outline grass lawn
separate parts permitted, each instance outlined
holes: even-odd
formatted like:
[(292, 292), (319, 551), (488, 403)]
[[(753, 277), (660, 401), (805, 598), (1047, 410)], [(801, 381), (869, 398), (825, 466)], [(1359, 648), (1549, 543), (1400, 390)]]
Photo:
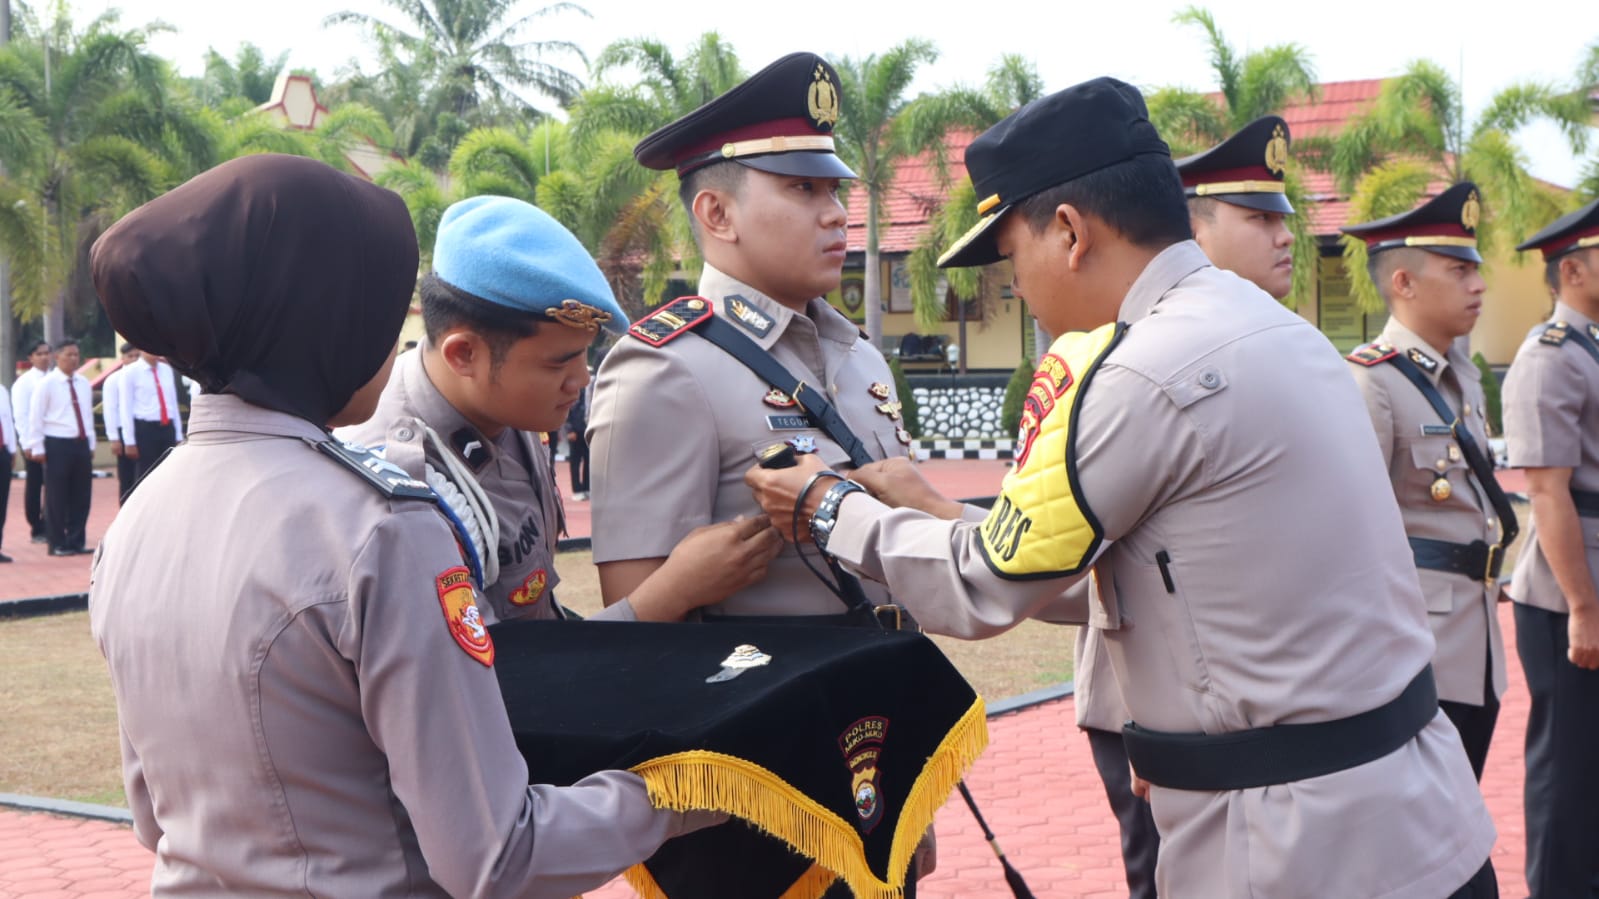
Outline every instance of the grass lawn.
[[(0, 620), (0, 661), (5, 672), (0, 687), (0, 791), (119, 806), (125, 805), (121, 782), (115, 708), (104, 663), (90, 635), (87, 613), (70, 613), (37, 618)], [(1071, 678), (1072, 628), (1029, 622), (997, 638), (979, 642), (934, 638), (973, 685), (991, 701), (1067, 680)], [(597, 575), (587, 552), (563, 554), (557, 562), (563, 578), (558, 593), (563, 603), (584, 615), (600, 609)]]

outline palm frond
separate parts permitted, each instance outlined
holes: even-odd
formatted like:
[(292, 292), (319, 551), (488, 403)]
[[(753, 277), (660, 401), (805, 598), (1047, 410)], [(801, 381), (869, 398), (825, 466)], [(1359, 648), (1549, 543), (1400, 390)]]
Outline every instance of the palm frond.
[(1205, 8), (1195, 5), (1191, 5), (1173, 15), (1172, 21), (1177, 24), (1197, 25), (1205, 32), (1210, 50), (1210, 64), (1218, 79), (1222, 93), (1230, 108), (1237, 108), (1240, 100), (1240, 82), (1243, 74), (1236, 53), (1221, 32), (1212, 14)]
[(1317, 91), (1317, 73), (1308, 50), (1300, 45), (1291, 43), (1268, 47), (1244, 56), (1238, 81), (1238, 96), (1229, 111), (1232, 127), (1238, 128), (1262, 116), (1279, 112), (1292, 101), (1303, 98), (1315, 103)]
[(1170, 147), (1174, 157), (1186, 156), (1218, 143), (1227, 136), (1228, 130), (1224, 112), (1212, 97), (1198, 92), (1178, 88), (1166, 87), (1147, 93), (1146, 98), (1150, 121)]
[[(1382, 164), (1361, 178), (1350, 198), (1350, 217), (1353, 222), (1369, 221), (1397, 214), (1413, 208), (1438, 174), (1427, 162), (1409, 159), (1400, 159)], [(1376, 313), (1384, 308), (1384, 302), (1366, 271), (1368, 256), (1364, 240), (1347, 234), (1340, 237), (1344, 264), (1350, 283), (1350, 292), (1360, 310)]]
[(536, 159), (522, 140), (508, 130), (496, 128), (474, 129), (460, 141), (450, 159), (449, 166), (450, 176), (460, 184), (463, 197), (492, 192), (533, 202), (542, 168), (542, 159)]

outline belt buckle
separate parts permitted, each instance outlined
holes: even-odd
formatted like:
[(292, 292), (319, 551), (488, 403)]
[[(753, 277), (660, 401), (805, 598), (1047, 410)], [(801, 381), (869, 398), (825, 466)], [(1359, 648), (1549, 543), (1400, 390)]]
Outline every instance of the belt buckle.
[(1487, 586), (1492, 587), (1496, 582), (1495, 569), (1503, 554), (1503, 544), (1496, 543), (1488, 547), (1487, 557), (1482, 579)]
[(903, 629), (904, 616), (902, 607), (894, 603), (884, 603), (873, 607), (873, 614), (884, 628), (897, 631)]

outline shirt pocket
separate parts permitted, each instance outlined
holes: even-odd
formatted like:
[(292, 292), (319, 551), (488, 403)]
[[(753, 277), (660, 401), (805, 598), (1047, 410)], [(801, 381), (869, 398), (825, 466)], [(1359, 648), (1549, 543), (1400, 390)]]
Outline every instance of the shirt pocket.
[(1470, 490), (1468, 466), (1458, 445), (1452, 436), (1429, 436), (1411, 439), (1408, 446), (1409, 469), (1402, 474), (1402, 488), (1399, 499), (1402, 504), (1414, 508), (1425, 508), (1430, 504), (1441, 503), (1433, 491), (1433, 485), (1441, 475), (1449, 481), (1449, 493), (1447, 499), (1461, 492)]

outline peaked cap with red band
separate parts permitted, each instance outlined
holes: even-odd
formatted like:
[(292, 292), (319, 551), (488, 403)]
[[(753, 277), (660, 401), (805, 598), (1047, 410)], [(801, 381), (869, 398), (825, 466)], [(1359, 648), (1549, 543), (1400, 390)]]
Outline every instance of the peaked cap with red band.
[(1285, 196), (1284, 181), (1290, 138), (1287, 123), (1279, 116), (1265, 116), (1247, 124), (1229, 138), (1207, 150), (1175, 161), (1187, 198), (1207, 197), (1243, 207), (1291, 215), (1295, 210)]
[(712, 101), (645, 137), (633, 150), (636, 160), (645, 167), (657, 170), (675, 169), (680, 177), (712, 163), (728, 160), (778, 175), (853, 179), (857, 175), (837, 157), (832, 132), (840, 116), (840, 85), (836, 69), (814, 53), (795, 53), (783, 57)]
[(1438, 254), (1480, 263), (1482, 259), (1477, 250), (1476, 231), (1481, 215), (1481, 203), (1477, 187), (1472, 182), (1459, 182), (1420, 206), (1407, 212), (1374, 221), (1343, 227), (1342, 232), (1365, 240), (1369, 254), (1404, 247), (1420, 248)]
[(1544, 259), (1548, 261), (1578, 250), (1599, 246), (1599, 198), (1588, 204), (1559, 218), (1517, 247), (1517, 251), (1540, 250)]

